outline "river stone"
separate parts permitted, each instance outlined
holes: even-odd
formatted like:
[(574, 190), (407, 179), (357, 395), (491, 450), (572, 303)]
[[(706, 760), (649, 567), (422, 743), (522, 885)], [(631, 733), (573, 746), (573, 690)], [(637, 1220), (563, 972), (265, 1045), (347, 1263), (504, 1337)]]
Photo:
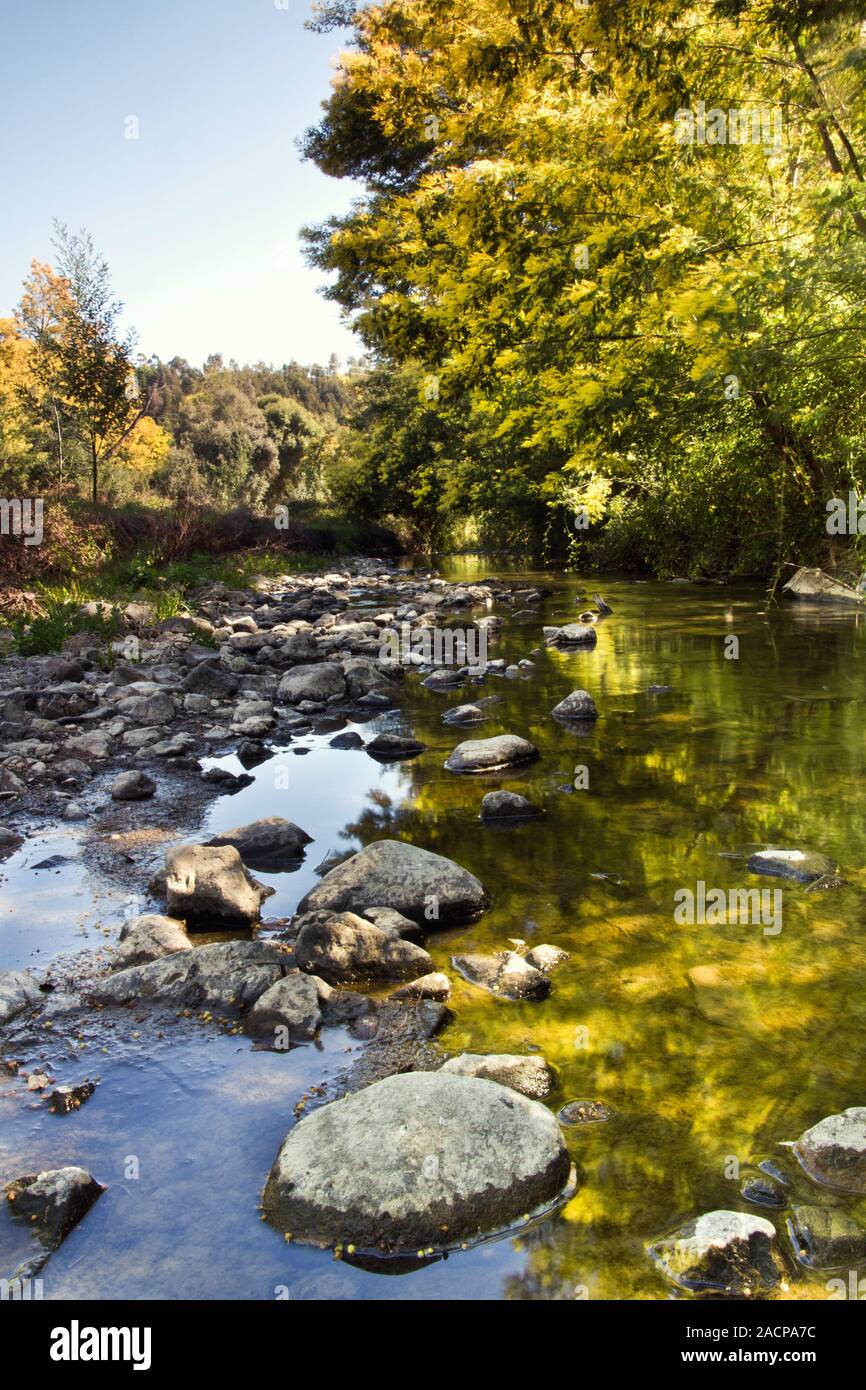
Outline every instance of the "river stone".
[(397, 760), (413, 757), (424, 751), (427, 746), (412, 737), (391, 733), (382, 733), (366, 744), (366, 751), (370, 756), (382, 761)]
[(559, 1197), (568, 1181), (571, 1164), (554, 1116), (540, 1104), (492, 1082), (440, 1072), (396, 1074), (316, 1111), (296, 1125), (283, 1144), (264, 1190), (264, 1210), (277, 1227), (306, 1243), (346, 1243), (393, 1252), (454, 1244), (506, 1227), (541, 1204)]
[(808, 1205), (793, 1207), (787, 1223), (788, 1231), (797, 1259), (809, 1268), (830, 1269), (845, 1267), (856, 1267), (866, 1262), (866, 1230), (844, 1212), (838, 1209)]
[(319, 1005), (319, 991), (315, 977), (294, 972), (277, 981), (261, 994), (250, 1010), (246, 1020), (246, 1031), (254, 1036), (262, 1037), (276, 1033), (278, 1029), (286, 1029), (290, 1042), (313, 1039), (323, 1020)]
[(452, 957), (452, 964), (471, 982), (496, 994), (516, 1000), (527, 999), (543, 1000), (550, 992), (551, 985), (548, 977), (515, 952), (505, 951), (494, 955), (471, 954)]
[(439, 1002), (447, 1002), (451, 992), (451, 982), (443, 972), (432, 972), (416, 979), (402, 986), (390, 994), (389, 999), (396, 1001), (403, 1001), (432, 1000)]
[(451, 860), (421, 848), (395, 840), (379, 840), (366, 847), (330, 871), (302, 900), (298, 907), (299, 913), (321, 908), (337, 911), (353, 908), (362, 911), (367, 904), (390, 907), (428, 929), (460, 925), (481, 916), (489, 904), (488, 894), (479, 880)]
[(805, 884), (811, 883), (827, 875), (832, 875), (838, 867), (834, 861), (819, 853), (780, 849), (770, 849), (755, 853), (749, 858), (747, 868), (753, 873), (784, 878)]
[(144, 914), (127, 921), (122, 928), (117, 947), (112, 958), (112, 969), (117, 970), (147, 963), (178, 951), (190, 951), (192, 947), (183, 923), (173, 918), (157, 914)]
[(556, 705), (551, 712), (553, 717), (561, 720), (572, 721), (590, 721), (598, 718), (598, 711), (592, 696), (585, 690), (579, 689), (572, 692)]
[(459, 669), (451, 668), (441, 668), (433, 671), (424, 678), (421, 683), (425, 687), (434, 691), (441, 690), (449, 690), (463, 683), (463, 677)]
[(537, 748), (527, 740), (514, 735), (502, 735), (486, 739), (464, 741), (453, 750), (444, 765), (447, 770), (459, 773), (472, 773), (496, 771), (533, 761), (539, 756)]
[(279, 869), (286, 860), (296, 860), (303, 856), (305, 846), (312, 842), (312, 836), (289, 820), (274, 816), (222, 831), (207, 842), (209, 846), (233, 846), (245, 862), (264, 869), (270, 866)]
[(544, 814), (541, 808), (537, 807), (526, 798), (516, 793), (501, 790), (488, 793), (482, 799), (480, 814), (480, 820), (487, 822), (507, 822), (535, 818)]
[(433, 961), (427, 952), (420, 947), (380, 928), (349, 911), (327, 915), (319, 912), (311, 913), (302, 925), (294, 944), (294, 957), (301, 969), (319, 976), (330, 984), (337, 984), (359, 979), (392, 981), (414, 979), (432, 972)]
[(215, 1009), (233, 1014), (248, 1008), (273, 984), (289, 971), (292, 956), (269, 942), (234, 940), (202, 946), (189, 951), (176, 952), (147, 964), (121, 970), (87, 988), (87, 995), (102, 1004), (117, 1005), (146, 1001), (199, 1008)]
[(463, 1053), (448, 1060), (440, 1070), (451, 1073), (490, 1080), (531, 1098), (538, 1100), (544, 1099), (555, 1088), (555, 1080), (552, 1070), (544, 1057), (538, 1054), (525, 1056), (517, 1054), (481, 1054)]
[(368, 920), (387, 934), (397, 936), (410, 941), (414, 941), (420, 944), (423, 940), (424, 934), (419, 925), (411, 919), (390, 908), (375, 906), (365, 906), (360, 915)]
[(214, 697), (231, 697), (237, 692), (239, 684), (238, 679), (215, 661), (208, 652), (208, 658), (193, 666), (182, 682), (182, 688), (185, 692), (206, 695)]
[(457, 725), (479, 723), (486, 718), (484, 708), (476, 704), (462, 704), (446, 711), (441, 717), (444, 723)]
[(151, 798), (156, 790), (156, 783), (148, 774), (139, 770), (132, 770), (121, 773), (117, 776), (111, 786), (111, 796), (114, 801), (138, 801)]
[(52, 1248), (56, 1248), (82, 1219), (105, 1189), (85, 1170), (79, 1167), (69, 1166), (54, 1170), (46, 1170), (38, 1174), (23, 1176), (9, 1183), (5, 1188), (8, 1210), (18, 1219), (27, 1222), (28, 1228), (33, 1229), (43, 1242)]
[(527, 952), (525, 958), (528, 963), (538, 970), (547, 973), (570, 958), (569, 953), (561, 948), (548, 944), (541, 944)]
[(286, 703), (295, 704), (305, 701), (324, 702), (334, 697), (343, 697), (346, 693), (346, 680), (340, 667), (330, 661), (293, 667), (283, 676), (278, 689), (278, 699)]
[(692, 1292), (703, 1292), (734, 1296), (763, 1295), (779, 1283), (784, 1271), (777, 1245), (775, 1228), (768, 1220), (751, 1213), (716, 1210), (689, 1221), (672, 1233), (649, 1246), (649, 1254), (662, 1270), (677, 1286)]
[(839, 1190), (860, 1193), (866, 1192), (866, 1107), (852, 1107), (823, 1119), (802, 1134), (793, 1146), (793, 1152), (806, 1172), (814, 1181)]
[(245, 869), (238, 850), (231, 846), (212, 847), (188, 844), (173, 848), (166, 854), (166, 900), (168, 915), (188, 919), (212, 918), (232, 922), (258, 920), (262, 901), (276, 890), (258, 883)]
[(43, 997), (34, 980), (26, 971), (0, 970), (0, 1026), (4, 1025), (19, 1013), (39, 1002)]
[(579, 646), (594, 647), (597, 642), (597, 633), (592, 625), (577, 623), (570, 623), (557, 628), (545, 628), (544, 633), (547, 644), (561, 646)]

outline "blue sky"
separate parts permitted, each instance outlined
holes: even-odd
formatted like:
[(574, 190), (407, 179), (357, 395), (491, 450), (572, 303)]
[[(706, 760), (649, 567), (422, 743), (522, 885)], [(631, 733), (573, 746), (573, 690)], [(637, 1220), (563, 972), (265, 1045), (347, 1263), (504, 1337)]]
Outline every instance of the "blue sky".
[[(178, 353), (198, 365), (209, 352), (222, 352), (226, 360), (324, 362), (333, 350), (343, 358), (362, 349), (340, 320), (339, 311), (317, 292), (323, 277), (304, 264), (297, 229), (348, 209), (360, 186), (328, 178), (298, 156), (295, 139), (318, 118), (332, 75), (331, 58), (349, 37), (342, 30), (319, 36), (304, 30), (308, 0), (225, 0), (0, 0), (0, 129), (4, 214), (0, 222), (0, 316), (13, 308), (32, 258), (51, 261), (52, 220), (87, 228), (111, 266), (114, 285), (138, 338), (138, 350), (166, 359)], [(139, 118), (139, 139), (124, 138), (129, 116)]]

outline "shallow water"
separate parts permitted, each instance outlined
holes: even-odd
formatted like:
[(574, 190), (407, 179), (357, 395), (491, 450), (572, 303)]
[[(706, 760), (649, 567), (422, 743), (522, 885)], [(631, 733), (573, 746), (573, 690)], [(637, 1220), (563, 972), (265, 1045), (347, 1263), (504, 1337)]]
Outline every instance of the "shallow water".
[[(494, 896), (493, 908), (473, 927), (434, 935), (427, 942), (439, 969), (458, 951), (502, 949), (510, 938), (559, 944), (571, 952), (544, 1003), (519, 1004), (496, 999), (455, 976), (454, 1022), (440, 1038), (447, 1051), (543, 1051), (560, 1076), (551, 1108), (573, 1099), (602, 1100), (616, 1112), (611, 1120), (565, 1131), (583, 1182), (569, 1206), (534, 1228), (398, 1276), (362, 1271), (323, 1252), (288, 1245), (258, 1217), (257, 1197), (304, 1088), (340, 1071), (358, 1048), (339, 1030), (287, 1055), (252, 1051), (248, 1040), (203, 1029), (156, 1043), (118, 1036), (104, 1054), (57, 1062), (59, 1080), (99, 1074), (98, 1091), (77, 1113), (60, 1117), (23, 1102), (17, 1080), (0, 1085), (0, 1179), (71, 1161), (88, 1167), (110, 1187), (42, 1273), (46, 1297), (290, 1298), (667, 1298), (672, 1290), (645, 1255), (645, 1242), (682, 1220), (715, 1207), (749, 1209), (737, 1193), (752, 1160), (771, 1155), (787, 1167), (799, 1198), (837, 1203), (864, 1219), (866, 1206), (813, 1188), (778, 1146), (824, 1115), (866, 1101), (866, 877), (866, 743), (863, 732), (865, 622), (858, 615), (766, 608), (759, 589), (639, 584), (536, 575), (556, 592), (539, 610), (511, 615), (489, 655), (516, 660), (542, 644), (541, 624), (574, 619), (595, 587), (615, 608), (593, 651), (539, 653), (535, 676), (445, 694), (426, 691), (409, 676), (400, 715), (364, 727), (411, 729), (428, 747), (418, 759), (383, 768), (362, 752), (331, 750), (328, 736), (300, 738), (255, 770), (256, 784), (211, 806), (207, 832), (273, 813), (294, 819), (315, 837), (297, 873), (258, 875), (279, 889), (265, 906), (270, 917), (288, 916), (313, 882), (320, 859), (388, 835), (449, 855), (477, 874)], [(0, 889), (0, 964), (39, 967), (55, 952), (80, 948), (120, 922), (122, 898), (76, 863), (75, 835), (64, 831), (29, 845), (6, 863)], [(745, 856), (767, 843), (819, 850), (838, 860), (848, 885), (825, 893), (784, 885), (782, 931), (766, 936), (760, 925), (682, 926), (674, 921), (674, 892), (702, 880), (710, 887), (781, 887), (746, 872)], [(514, 776), (456, 777), (441, 765), (460, 739), (503, 732), (528, 736), (541, 751), (540, 761)], [(547, 810), (544, 820), (502, 831), (482, 828), (476, 815), (486, 789), (517, 789)], [(588, 734), (569, 732), (548, 716), (555, 702), (578, 686), (592, 692), (602, 716)], [(441, 724), (441, 712), (475, 694), (502, 696), (483, 725), (464, 732)], [(827, 1272), (811, 1273), (792, 1265), (785, 1298), (826, 1297)], [(8, 1265), (18, 1234), (0, 1217), (0, 1265)], [(450, 577), (483, 576), (491, 567), (464, 559), (443, 570)], [(59, 869), (35, 872), (28, 866), (56, 852), (71, 856)], [(587, 768), (588, 788), (565, 793), (578, 765)], [(739, 637), (739, 659), (725, 659), (725, 638)], [(647, 685), (664, 683), (673, 693), (649, 696)], [(128, 1177), (130, 1155), (138, 1159), (139, 1178)]]

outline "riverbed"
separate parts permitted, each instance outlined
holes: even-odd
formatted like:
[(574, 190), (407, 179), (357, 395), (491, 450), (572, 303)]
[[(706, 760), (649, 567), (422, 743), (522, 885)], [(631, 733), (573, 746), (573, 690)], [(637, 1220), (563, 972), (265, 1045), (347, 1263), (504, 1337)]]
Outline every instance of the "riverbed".
[[(275, 814), (294, 820), (314, 838), (296, 872), (257, 874), (277, 892), (266, 904), (269, 920), (290, 917), (325, 856), (394, 837), (446, 855), (474, 873), (494, 897), (490, 911), (471, 927), (432, 934), (424, 945), (453, 982), (453, 1022), (436, 1040), (444, 1053), (541, 1051), (558, 1073), (550, 1108), (578, 1099), (604, 1102), (612, 1118), (564, 1130), (581, 1185), (566, 1207), (528, 1229), (397, 1273), (359, 1268), (329, 1252), (287, 1243), (259, 1216), (258, 1199), (272, 1161), (308, 1088), (338, 1077), (364, 1047), (340, 1028), (286, 1054), (255, 1050), (246, 1037), (199, 1025), (157, 1038), (134, 1027), (55, 1060), (58, 1080), (99, 1079), (95, 1095), (71, 1115), (53, 1115), (12, 1076), (0, 1083), (0, 1177), (79, 1163), (108, 1186), (102, 1198), (50, 1259), (42, 1274), (45, 1298), (665, 1299), (673, 1290), (646, 1254), (646, 1243), (689, 1217), (717, 1208), (748, 1209), (739, 1187), (762, 1158), (778, 1162), (793, 1198), (816, 1199), (783, 1145), (824, 1115), (866, 1102), (866, 742), (863, 731), (865, 624), (861, 615), (767, 604), (760, 587), (641, 583), (532, 572), (518, 577), (553, 590), (544, 603), (509, 612), (488, 656), (533, 660), (535, 672), (517, 679), (488, 676), (482, 693), (501, 697), (470, 733), (443, 725), (442, 714), (470, 693), (429, 691), (410, 673), (397, 714), (379, 715), (358, 732), (408, 731), (427, 746), (416, 759), (382, 766), (361, 750), (330, 748), (331, 734), (300, 734), (253, 769), (253, 784), (211, 803), (201, 823), (176, 825), (177, 842)], [(31, 839), (1, 867), (0, 965), (41, 971), (53, 958), (110, 944), (129, 909), (123, 892), (81, 857), (81, 830), (66, 826)], [(838, 862), (845, 885), (821, 893), (784, 883), (782, 930), (771, 936), (758, 925), (680, 925), (673, 915), (678, 889), (767, 887), (745, 868), (749, 854), (770, 844), (818, 851)], [(542, 1003), (501, 1000), (464, 981), (450, 965), (455, 952), (500, 950), (511, 940), (558, 945), (570, 953)], [(519, 734), (539, 747), (539, 760), (506, 776), (459, 777), (442, 766), (461, 737)], [(593, 649), (561, 651), (543, 646), (542, 625), (573, 621), (598, 588), (613, 608)], [(477, 819), (482, 794), (500, 788), (521, 792), (546, 812), (542, 819), (494, 831)], [(571, 730), (549, 717), (554, 705), (576, 687), (590, 691), (601, 715), (591, 729)], [(828, 1276), (792, 1265), (779, 1298), (825, 1298)], [(487, 561), (462, 558), (439, 566), (449, 580), (516, 575)], [(0, 1265), (14, 1263), (20, 1235), (6, 1218), (0, 1219)], [(825, 1193), (818, 1197), (864, 1219), (866, 1203)], [(52, 869), (33, 868), (56, 853), (66, 860)], [(783, 1231), (785, 1213), (760, 1211)]]

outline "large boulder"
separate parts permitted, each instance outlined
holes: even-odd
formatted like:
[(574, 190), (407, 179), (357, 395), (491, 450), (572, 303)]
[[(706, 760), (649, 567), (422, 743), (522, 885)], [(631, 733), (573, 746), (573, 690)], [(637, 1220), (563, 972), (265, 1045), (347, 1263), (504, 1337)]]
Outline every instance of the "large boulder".
[(828, 875), (833, 875), (838, 865), (833, 861), (821, 853), (787, 849), (769, 849), (757, 852), (749, 858), (747, 868), (753, 873), (787, 879), (804, 884), (809, 884)]
[(765, 1295), (780, 1282), (785, 1271), (778, 1251), (775, 1227), (766, 1219), (750, 1213), (719, 1210), (703, 1214), (648, 1247), (650, 1255), (667, 1276), (678, 1286), (691, 1292), (734, 1296)]
[(514, 735), (502, 735), (486, 739), (468, 740), (461, 743), (452, 751), (444, 765), (447, 770), (459, 773), (477, 773), (499, 771), (535, 760), (539, 756), (537, 748), (527, 740)]
[(301, 929), (294, 943), (295, 960), (302, 970), (319, 976), (332, 985), (359, 979), (387, 981), (416, 979), (433, 971), (433, 960), (420, 946), (385, 931), (351, 912), (331, 913), (314, 911), (302, 918)]
[(86, 1214), (105, 1189), (85, 1170), (79, 1167), (69, 1166), (21, 1177), (6, 1185), (5, 1192), (9, 1211), (15, 1218), (25, 1222), (48, 1248), (56, 1248)]
[(105, 1005), (122, 1005), (147, 1001), (157, 1004), (215, 1010), (233, 1015), (245, 1012), (272, 985), (291, 969), (291, 956), (269, 942), (233, 940), (199, 947), (187, 952), (176, 952), (147, 964), (121, 970), (89, 987), (87, 996)]
[(448, 1060), (441, 1070), (451, 1073), (490, 1080), (537, 1100), (544, 1099), (555, 1088), (555, 1080), (552, 1070), (544, 1057), (539, 1054), (530, 1055), (510, 1054), (481, 1054), (463, 1053)]
[(335, 697), (343, 697), (346, 693), (346, 680), (340, 667), (331, 661), (293, 667), (283, 676), (278, 689), (278, 699), (284, 703), (297, 704), (307, 700), (323, 703)]
[(244, 862), (263, 869), (280, 869), (289, 861), (298, 860), (303, 857), (305, 846), (312, 842), (312, 837), (304, 830), (289, 820), (274, 816), (219, 832), (207, 842), (209, 846), (232, 846), (237, 850)]
[(391, 662), (385, 667), (367, 657), (357, 656), (346, 659), (342, 664), (348, 694), (351, 699), (360, 699), (371, 693), (380, 693), (396, 697), (394, 682), (403, 678), (403, 669), (395, 662)]
[(314, 1112), (295, 1127), (285, 1141), (268, 1178), (263, 1200), (265, 1213), (279, 1229), (306, 1243), (351, 1243), (363, 1248), (397, 1252), (448, 1246), (505, 1228), (537, 1207), (558, 1198), (568, 1184), (570, 1164), (558, 1125), (550, 1112), (541, 1105), (495, 1083), (441, 1072), (408, 1073), (391, 1076)]
[(598, 710), (592, 697), (587, 691), (579, 689), (572, 692), (557, 704), (551, 712), (554, 717), (563, 721), (574, 721), (578, 722), (593, 721), (598, 718)]
[(394, 840), (380, 840), (369, 845), (329, 872), (302, 900), (298, 907), (299, 914), (316, 909), (364, 911), (368, 904), (391, 908), (429, 929), (463, 924), (480, 916), (489, 904), (488, 894), (479, 880), (451, 860), (418, 847)]
[(183, 923), (173, 918), (157, 914), (144, 914), (131, 919), (124, 924), (112, 960), (112, 969), (119, 970), (148, 963), (179, 951), (188, 951), (193, 949)]
[(27, 972), (10, 970), (0, 970), (0, 1026), (4, 1025), (19, 1013), (37, 1003), (43, 998), (33, 978)]
[(495, 955), (473, 954), (460, 955), (452, 957), (452, 963), (467, 980), (493, 993), (515, 1000), (541, 1000), (549, 995), (551, 987), (550, 981), (544, 973), (534, 967), (523, 957), (512, 951), (503, 951)]
[(195, 921), (203, 919), (220, 922), (251, 922), (259, 918), (262, 901), (276, 890), (258, 883), (245, 869), (239, 851), (232, 846), (204, 846), (188, 844), (173, 848), (167, 853), (165, 883), (168, 915)]
[(839, 1190), (860, 1193), (866, 1192), (866, 1107), (851, 1107), (841, 1113), (828, 1116), (804, 1132), (793, 1145), (793, 1152), (809, 1176), (817, 1182)]

